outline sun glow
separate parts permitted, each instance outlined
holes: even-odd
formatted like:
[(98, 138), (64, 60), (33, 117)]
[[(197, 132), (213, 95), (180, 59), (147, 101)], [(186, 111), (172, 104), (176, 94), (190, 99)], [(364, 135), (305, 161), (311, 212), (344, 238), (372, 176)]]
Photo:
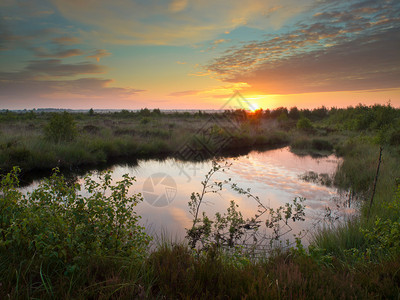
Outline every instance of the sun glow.
[(253, 102), (254, 103), (250, 103), (249, 106), (249, 108), (251, 112), (254, 112), (260, 108), (258, 104)]

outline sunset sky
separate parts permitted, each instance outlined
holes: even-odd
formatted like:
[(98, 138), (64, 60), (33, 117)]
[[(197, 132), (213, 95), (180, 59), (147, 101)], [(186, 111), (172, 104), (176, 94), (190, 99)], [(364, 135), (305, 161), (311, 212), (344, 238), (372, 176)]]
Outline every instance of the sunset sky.
[(251, 1), (223, 0), (157, 0), (30, 0), (26, 1), (0, 0), (0, 109), (64, 108), (83, 109), (138, 109), (142, 108), (179, 109), (219, 109), (238, 90), (248, 101), (261, 108), (289, 107), (312, 108), (324, 105), (328, 107), (381, 103), (400, 107), (400, 1), (320, 0), (255, 0)]

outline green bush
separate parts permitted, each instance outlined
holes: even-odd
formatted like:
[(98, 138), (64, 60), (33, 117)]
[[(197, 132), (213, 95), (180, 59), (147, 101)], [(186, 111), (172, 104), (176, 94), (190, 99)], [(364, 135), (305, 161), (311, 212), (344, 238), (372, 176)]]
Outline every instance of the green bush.
[(70, 184), (56, 169), (50, 178), (45, 180), (33, 191), (25, 196), (17, 190), (19, 169), (15, 167), (13, 171), (2, 177), (0, 189), (0, 222), (1, 228), (0, 253), (2, 260), (6, 257), (10, 260), (20, 261), (29, 260), (35, 257), (42, 262), (60, 264), (64, 265), (65, 273), (84, 265), (86, 261), (95, 257), (116, 256), (132, 257), (143, 256), (150, 240), (138, 223), (139, 217), (133, 209), (142, 198), (139, 194), (128, 195), (128, 191), (134, 178), (124, 175), (122, 180), (111, 185), (111, 171), (105, 172), (99, 175), (100, 183), (86, 175), (83, 186), (85, 197), (80, 192), (81, 188), (80, 184)]
[(318, 139), (313, 139), (312, 142), (312, 148), (313, 148), (320, 151), (331, 151), (333, 150), (333, 146), (328, 140)]
[(300, 150), (306, 150), (311, 148), (312, 146), (311, 140), (305, 137), (300, 137), (296, 139), (291, 143), (291, 149)]
[(297, 129), (301, 130), (308, 131), (313, 129), (313, 125), (311, 121), (308, 118), (304, 117), (299, 120), (298, 121), (296, 125)]
[(77, 135), (76, 123), (71, 115), (65, 111), (61, 114), (55, 114), (51, 117), (50, 121), (45, 128), (44, 131), (46, 139), (57, 143), (62, 142), (66, 142), (71, 141), (75, 139)]

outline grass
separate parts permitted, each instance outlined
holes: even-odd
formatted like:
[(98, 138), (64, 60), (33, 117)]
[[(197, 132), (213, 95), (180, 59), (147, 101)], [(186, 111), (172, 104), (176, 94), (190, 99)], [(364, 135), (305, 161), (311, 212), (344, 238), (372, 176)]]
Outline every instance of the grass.
[(192, 255), (187, 248), (181, 245), (161, 248), (150, 256), (149, 262), (159, 278), (154, 283), (153, 290), (155, 294), (162, 291), (170, 298), (208, 299), (206, 298), (225, 299), (239, 298), (260, 299), (338, 299), (344, 298), (369, 299), (376, 297), (397, 297), (399, 291), (400, 275), (398, 271), (400, 267), (400, 260), (392, 264), (373, 265), (368, 267), (361, 266), (356, 270), (345, 267), (335, 262), (331, 267), (320, 265), (314, 260), (310, 258), (283, 253), (278, 254), (263, 261), (238, 265), (225, 262), (222, 255), (210, 252), (204, 256), (196, 257)]
[[(389, 126), (386, 118), (379, 117), (382, 111), (389, 112), (394, 125), (398, 123), (397, 110), (387, 107), (360, 107), (338, 110), (300, 111), (311, 122), (312, 132), (296, 128), (296, 120), (278, 114), (279, 118), (264, 117), (258, 121), (251, 117), (234, 122), (219, 115), (211, 117), (207, 114), (154, 114), (149, 111), (134, 113), (125, 111), (117, 114), (74, 115), (79, 134), (74, 141), (55, 143), (44, 138), (43, 129), (49, 121), (50, 115), (30, 114), (25, 117), (14, 115), (0, 116), (0, 167), (6, 169), (17, 163), (27, 170), (47, 169), (59, 165), (66, 169), (78, 166), (98, 166), (118, 158), (157, 157), (174, 154), (184, 143), (205, 143), (209, 149), (218, 150), (216, 142), (229, 136), (230, 140), (222, 154), (251, 150), (260, 147), (277, 147), (289, 144), (295, 153), (322, 155), (335, 153), (343, 158), (334, 179), (334, 184), (357, 195), (361, 204), (360, 215), (352, 219), (321, 228), (314, 232), (309, 249), (303, 249), (301, 245), (283, 252), (277, 250), (256, 261), (239, 253), (232, 255), (214, 247), (207, 251), (194, 251), (186, 244), (162, 240), (140, 259), (93, 254), (87, 257), (76, 269), (69, 269), (61, 262), (38, 255), (21, 255), (8, 251), (4, 243), (0, 243), (0, 298), (81, 299), (130, 299), (134, 298), (177, 299), (294, 299), (398, 299), (400, 294), (400, 250), (398, 228), (400, 217), (400, 193), (395, 195), (400, 176), (400, 150), (396, 137), (398, 133), (395, 125), (385, 134), (382, 126)], [(378, 161), (379, 149), (383, 144), (384, 150), (374, 201), (369, 214), (369, 203)], [(376, 119), (364, 118), (363, 111), (377, 114)]]
[(249, 121), (234, 122), (220, 114), (209, 115), (205, 114), (194, 116), (190, 114), (163, 114), (152, 116), (143, 116), (129, 112), (118, 114), (72, 114), (76, 127), (77, 135), (71, 140), (52, 140), (48, 137), (49, 133), (48, 127), (52, 114), (36, 114), (34, 119), (30, 119), (33, 115), (18, 115), (0, 118), (0, 169), (7, 172), (15, 165), (20, 166), (24, 172), (43, 170), (50, 170), (56, 166), (66, 169), (98, 166), (119, 158), (143, 158), (163, 156), (176, 156), (182, 147), (188, 146), (206, 152), (210, 158), (213, 154), (223, 155), (238, 149), (245, 149), (249, 151), (254, 147), (280, 147), (288, 144), (290, 139), (288, 135), (275, 121), (263, 120), (255, 124)]

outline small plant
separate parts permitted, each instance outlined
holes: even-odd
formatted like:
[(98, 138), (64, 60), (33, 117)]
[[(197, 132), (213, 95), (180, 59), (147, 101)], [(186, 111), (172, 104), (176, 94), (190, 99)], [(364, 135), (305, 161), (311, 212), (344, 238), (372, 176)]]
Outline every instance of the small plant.
[[(292, 231), (290, 222), (303, 221), (305, 215), (304, 211), (305, 207), (303, 204), (304, 198), (298, 198), (294, 199), (293, 203), (288, 203), (275, 209), (267, 207), (263, 204), (259, 198), (251, 193), (250, 189), (245, 190), (239, 187), (236, 183), (232, 183), (230, 178), (223, 181), (211, 181), (213, 176), (218, 172), (224, 172), (231, 166), (226, 161), (223, 166), (214, 161), (212, 167), (201, 183), (203, 190), (199, 193), (192, 193), (191, 200), (188, 204), (193, 218), (193, 223), (191, 228), (187, 230), (187, 237), (192, 248), (196, 248), (200, 242), (200, 249), (208, 249), (212, 246), (234, 248), (251, 245), (254, 250), (258, 246), (272, 246), (273, 242)], [(209, 193), (218, 193), (222, 190), (224, 186), (228, 186), (239, 194), (252, 199), (258, 204), (258, 209), (253, 218), (244, 219), (235, 202), (231, 201), (226, 213), (222, 214), (216, 213), (213, 219), (209, 218), (204, 211), (200, 217), (200, 208), (204, 201), (205, 195)], [(258, 230), (263, 222), (272, 232), (268, 236)], [(264, 221), (261, 217), (265, 217)]]

